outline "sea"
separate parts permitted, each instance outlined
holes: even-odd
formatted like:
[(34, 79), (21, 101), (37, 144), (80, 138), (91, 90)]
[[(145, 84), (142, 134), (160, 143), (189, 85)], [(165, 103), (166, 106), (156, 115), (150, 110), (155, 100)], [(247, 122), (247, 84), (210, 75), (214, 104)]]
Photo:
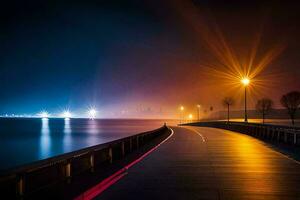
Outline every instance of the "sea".
[(37, 118), (0, 118), (0, 170), (7, 170), (19, 166), (65, 153), (100, 144), (143, 132), (156, 129), (162, 126), (165, 122), (170, 125), (174, 125), (178, 122), (175, 120), (122, 119), (89, 119)]

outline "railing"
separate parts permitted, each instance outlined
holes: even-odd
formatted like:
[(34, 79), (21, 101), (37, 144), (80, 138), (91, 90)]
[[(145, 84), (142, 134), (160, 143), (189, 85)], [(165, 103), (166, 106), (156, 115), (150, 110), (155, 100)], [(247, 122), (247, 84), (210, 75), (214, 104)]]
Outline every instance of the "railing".
[(186, 124), (182, 124), (184, 125), (197, 126), (208, 127), (219, 128), (238, 132), (242, 133), (267, 140), (268, 140), (294, 145), (300, 145), (300, 127), (295, 127), (275, 125), (265, 124), (252, 123), (236, 122), (213, 121), (211, 122), (198, 122)]
[(79, 150), (42, 160), (20, 167), (1, 173), (0, 182), (0, 188), (1, 195), (6, 194), (11, 196), (20, 197), (29, 195), (39, 190), (40, 189), (57, 183), (63, 181), (71, 182), (73, 176), (78, 176), (84, 172), (88, 171), (93, 172), (102, 166), (111, 164), (127, 155), (131, 152), (139, 148), (153, 139), (165, 133), (170, 129), (165, 126), (155, 130), (138, 134), (106, 143), (97, 145)]

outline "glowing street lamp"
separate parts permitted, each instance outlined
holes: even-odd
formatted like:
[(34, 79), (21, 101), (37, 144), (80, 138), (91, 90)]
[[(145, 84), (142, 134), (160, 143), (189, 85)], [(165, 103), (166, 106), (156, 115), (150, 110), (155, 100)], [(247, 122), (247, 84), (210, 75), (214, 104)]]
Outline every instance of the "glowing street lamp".
[(183, 118), (183, 116), (184, 106), (180, 106), (180, 112), (181, 110), (180, 115), (180, 124), (182, 124)]
[(184, 109), (183, 105), (182, 107), (181, 105), (180, 110), (183, 111)]
[(250, 83), (250, 79), (246, 77), (242, 79), (241, 82), (244, 86), (245, 90), (245, 95), (244, 100), (245, 98), (245, 103), (244, 103), (245, 108), (244, 115), (245, 113), (244, 121), (247, 122), (248, 122), (247, 111), (247, 87)]
[(95, 109), (91, 108), (88, 112), (90, 119), (94, 119), (96, 117), (97, 111)]
[(190, 115), (188, 116), (190, 120), (191, 123), (193, 119), (193, 115), (192, 114), (188, 114)]
[(243, 78), (241, 81), (245, 87), (246, 86), (249, 85), (250, 81), (248, 78)]

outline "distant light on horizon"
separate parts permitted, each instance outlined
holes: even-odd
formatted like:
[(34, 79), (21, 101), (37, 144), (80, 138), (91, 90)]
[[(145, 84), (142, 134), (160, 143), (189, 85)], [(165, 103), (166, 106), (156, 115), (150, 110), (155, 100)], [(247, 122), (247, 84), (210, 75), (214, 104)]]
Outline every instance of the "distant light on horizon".
[(89, 117), (90, 119), (94, 119), (96, 117), (97, 111), (93, 108), (92, 108), (88, 111)]
[(44, 111), (42, 111), (39, 115), (40, 117), (45, 118), (49, 118), (49, 116), (50, 116), (48, 112)]
[(72, 113), (68, 110), (66, 110), (62, 113), (62, 117), (66, 119), (68, 119), (72, 117)]

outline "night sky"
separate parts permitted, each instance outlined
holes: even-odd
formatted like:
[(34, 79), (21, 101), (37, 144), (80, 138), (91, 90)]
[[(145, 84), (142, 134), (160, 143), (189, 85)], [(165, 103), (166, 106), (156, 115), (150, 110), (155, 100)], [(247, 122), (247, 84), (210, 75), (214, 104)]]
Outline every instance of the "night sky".
[(263, 87), (253, 87), (250, 104), (250, 108), (258, 98), (266, 96), (274, 99), (276, 107), (280, 107), (278, 99), (286, 92), (300, 89), (300, 64), (299, 60), (300, 50), (300, 4), (295, 1), (195, 1), (163, 1), (159, 0), (139, 1), (124, 1), (33, 1), (13, 1), (0, 7), (0, 81), (0, 113), (33, 114), (45, 110), (54, 113), (67, 108), (75, 112), (82, 113), (91, 106), (96, 107), (101, 117), (175, 117), (180, 104), (185, 105), (191, 113), (195, 111), (194, 105), (199, 103), (206, 109), (213, 105), (214, 110), (222, 109), (221, 100), (224, 96), (236, 96), (238, 101), (234, 109), (241, 109), (243, 105), (239, 91), (229, 88), (221, 76), (215, 76), (221, 71), (225, 72), (224, 63), (217, 54), (215, 47), (223, 53), (221, 37), (234, 52), (241, 66), (247, 64), (251, 49), (260, 38), (254, 63), (259, 63), (267, 52), (274, 50), (276, 55), (256, 77), (264, 81)]

